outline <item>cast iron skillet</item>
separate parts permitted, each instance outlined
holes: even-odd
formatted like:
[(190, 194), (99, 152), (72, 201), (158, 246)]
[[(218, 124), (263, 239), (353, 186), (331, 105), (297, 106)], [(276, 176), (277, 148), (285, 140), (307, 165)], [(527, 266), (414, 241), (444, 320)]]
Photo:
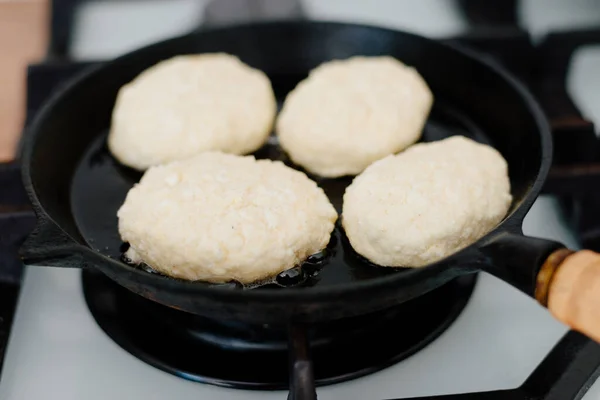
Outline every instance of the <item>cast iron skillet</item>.
[[(38, 225), (22, 247), (22, 256), (26, 264), (97, 269), (130, 290), (160, 303), (199, 315), (267, 323), (306, 322), (335, 319), (370, 312), (409, 300), (462, 275), (484, 270), (502, 279), (551, 308), (558, 318), (593, 337), (600, 338), (598, 323), (592, 320), (594, 293), (582, 286), (600, 276), (599, 269), (585, 269), (580, 258), (591, 257), (587, 252), (573, 254), (558, 243), (523, 236), (521, 226), (523, 219), (539, 192), (551, 164), (551, 137), (548, 125), (538, 105), (524, 87), (497, 65), (471, 52), (411, 34), (373, 27), (336, 23), (304, 22), (255, 24), (206, 30), (151, 45), (89, 70), (54, 96), (37, 116), (25, 138), (23, 158), (23, 174), (25, 185), (38, 217)], [(459, 134), (495, 146), (508, 161), (514, 201), (506, 218), (489, 234), (469, 247), (437, 263), (418, 269), (392, 269), (370, 265), (352, 251), (340, 229), (336, 229), (328, 254), (320, 265), (307, 264), (267, 285), (247, 289), (236, 284), (216, 285), (176, 280), (128, 265), (119, 259), (122, 251), (115, 214), (127, 191), (141, 176), (119, 165), (106, 150), (105, 139), (116, 94), (121, 86), (158, 61), (180, 54), (218, 51), (231, 53), (268, 74), (280, 101), (310, 70), (324, 61), (356, 55), (390, 55), (418, 68), (435, 94), (435, 105), (422, 139), (428, 141)], [(333, 180), (318, 180), (339, 211), (344, 188), (352, 177)], [(285, 159), (276, 146), (270, 143), (256, 156)], [(562, 283), (574, 279), (574, 284), (561, 291)], [(587, 277), (583, 280), (574, 275), (585, 270)], [(584, 307), (576, 313), (571, 307)]]

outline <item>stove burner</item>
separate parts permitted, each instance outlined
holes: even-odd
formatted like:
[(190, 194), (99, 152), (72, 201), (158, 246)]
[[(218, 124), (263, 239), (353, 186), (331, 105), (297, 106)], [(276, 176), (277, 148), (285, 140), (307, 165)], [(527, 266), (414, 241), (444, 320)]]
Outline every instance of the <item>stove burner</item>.
[[(89, 308), (96, 321), (106, 334), (128, 352), (147, 363), (172, 374), (194, 381), (242, 389), (288, 389), (288, 337), (286, 327), (256, 326), (230, 321), (218, 321), (196, 316), (164, 306), (141, 297), (116, 284), (99, 272), (84, 270), (82, 276), (84, 295)], [(388, 310), (369, 315), (315, 325), (309, 331), (310, 348), (317, 387), (360, 377), (381, 370), (410, 356), (432, 342), (452, 324), (467, 304), (476, 281), (476, 275), (460, 278), (409, 302)]]

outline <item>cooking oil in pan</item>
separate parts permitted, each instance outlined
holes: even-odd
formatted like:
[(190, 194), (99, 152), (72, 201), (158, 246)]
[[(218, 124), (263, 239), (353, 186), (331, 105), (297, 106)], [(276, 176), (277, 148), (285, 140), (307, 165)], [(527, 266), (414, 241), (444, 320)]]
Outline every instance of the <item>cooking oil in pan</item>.
[[(321, 269), (327, 262), (329, 258), (333, 253), (336, 240), (334, 235), (326, 248), (321, 251), (311, 255), (301, 264), (281, 272), (277, 275), (264, 280), (244, 284), (237, 281), (233, 281), (221, 284), (209, 284), (213, 286), (225, 287), (233, 289), (254, 289), (259, 287), (270, 288), (301, 286), (311, 286), (311, 282), (314, 283)], [(120, 248), (121, 254), (120, 260), (125, 263), (133, 267), (141, 269), (148, 273), (160, 275), (166, 277), (167, 276), (157, 271), (145, 263), (136, 264), (125, 255), (129, 247), (129, 243), (123, 243)]]

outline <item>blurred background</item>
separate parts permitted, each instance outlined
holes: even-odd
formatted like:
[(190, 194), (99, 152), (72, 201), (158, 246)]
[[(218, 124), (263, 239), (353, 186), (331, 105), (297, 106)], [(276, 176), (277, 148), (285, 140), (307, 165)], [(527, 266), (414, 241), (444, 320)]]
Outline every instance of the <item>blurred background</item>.
[[(541, 40), (549, 32), (573, 29), (600, 29), (600, 0), (337, 0), (26, 0), (0, 0), (0, 77), (2, 84), (0, 95), (0, 162), (13, 158), (25, 116), (26, 66), (31, 63), (44, 61), (51, 62), (107, 59), (147, 44), (209, 25), (222, 25), (252, 20), (298, 18), (359, 22), (406, 30), (437, 38), (463, 35), (483, 30), (521, 29), (531, 36), (532, 40)], [(600, 47), (591, 45), (578, 48), (572, 59), (566, 86), (579, 110), (597, 125), (600, 119), (600, 88), (600, 77), (591, 79), (590, 75), (600, 70)]]

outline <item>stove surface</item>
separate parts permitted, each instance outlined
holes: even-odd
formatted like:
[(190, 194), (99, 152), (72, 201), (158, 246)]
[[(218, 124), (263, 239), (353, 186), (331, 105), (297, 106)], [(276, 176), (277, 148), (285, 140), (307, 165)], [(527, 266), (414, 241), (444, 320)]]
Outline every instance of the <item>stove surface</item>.
[[(152, 400), (165, 399), (190, 400), (195, 399), (265, 400), (286, 398), (287, 391), (264, 392), (220, 388), (188, 381), (161, 371), (139, 360), (122, 349), (99, 328), (86, 305), (82, 291), (80, 271), (54, 268), (27, 268), (0, 384), (0, 398), (4, 400), (59, 399), (63, 400), (138, 399)], [(366, 377), (318, 389), (319, 399), (371, 399), (376, 400), (512, 388), (520, 385), (567, 330), (531, 299), (504, 283), (486, 274), (481, 274), (469, 304), (451, 327), (427, 347), (398, 364)], [(134, 13), (134, 5), (127, 2), (93, 2), (82, 9), (72, 51), (78, 59), (111, 57), (146, 43), (185, 31), (198, 21), (190, 16), (198, 9), (198, 2), (173, 0), (170, 8), (155, 2), (146, 2)], [(305, 2), (310, 18), (376, 23), (433, 36), (444, 36), (461, 32), (465, 25), (446, 0), (349, 2), (339, 1), (320, 2), (314, 0)], [(600, 125), (600, 79), (595, 77), (600, 53), (591, 48), (575, 60), (569, 80), (569, 88), (575, 100), (588, 117)], [(556, 200), (550, 196), (541, 196), (525, 219), (524, 232), (529, 235), (559, 240), (575, 249), (580, 248), (577, 239), (562, 216)], [(600, 9), (595, 13), (597, 20), (592, 21), (591, 1), (572, 1), (581, 5), (566, 11), (559, 1), (525, 1), (524, 9), (531, 27), (538, 33), (558, 24), (565, 25), (566, 13), (572, 13), (572, 23), (578, 25), (600, 21)], [(584, 400), (600, 399), (600, 383), (596, 383), (585, 396)]]
[[(21, 294), (0, 387), (0, 398), (6, 400), (53, 399), (72, 400), (137, 399), (156, 400), (170, 398), (179, 400), (206, 399), (255, 400), (284, 399), (285, 391), (265, 392), (228, 389), (190, 382), (151, 367), (123, 350), (97, 326), (84, 301), (79, 270), (51, 268), (28, 268)], [(376, 373), (355, 380), (318, 389), (319, 399), (383, 399), (489, 390), (516, 387), (523, 381), (567, 330), (532, 300), (491, 276), (482, 273), (469, 304), (453, 325), (429, 346), (400, 363)], [(552, 198), (543, 197), (536, 202), (525, 222), (525, 232), (530, 235), (557, 239), (577, 248), (576, 242), (561, 219), (557, 204)], [(600, 392), (600, 387), (596, 387), (584, 399), (594, 399)]]

